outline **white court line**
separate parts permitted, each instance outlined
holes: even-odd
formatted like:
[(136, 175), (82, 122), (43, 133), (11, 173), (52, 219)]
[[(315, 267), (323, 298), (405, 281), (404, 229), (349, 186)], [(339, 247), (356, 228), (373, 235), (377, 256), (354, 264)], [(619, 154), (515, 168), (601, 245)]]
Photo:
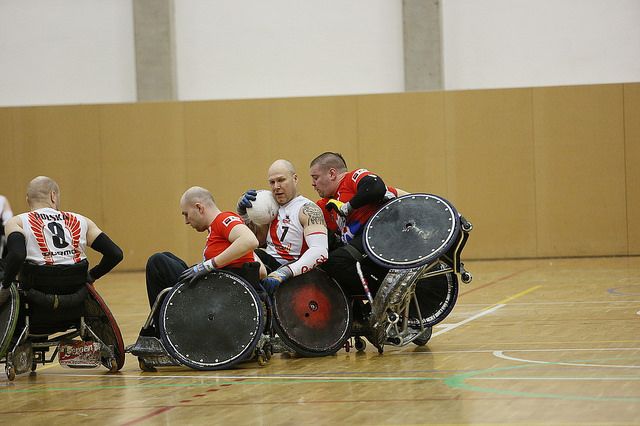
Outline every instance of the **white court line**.
[(541, 361), (524, 359), (520, 358), (511, 357), (504, 354), (503, 351), (494, 351), (493, 355), (499, 358), (519, 362), (538, 364), (559, 365), (572, 366), (593, 367), (616, 368), (640, 368), (640, 365), (636, 365), (632, 366), (628, 365), (617, 365), (595, 364), (577, 363), (555, 362)]
[(456, 328), (481, 317), (494, 312), (503, 307), (507, 304), (500, 304), (488, 309), (480, 312), (460, 322), (452, 324), (444, 325), (445, 329), (432, 334), (432, 338), (450, 331)]

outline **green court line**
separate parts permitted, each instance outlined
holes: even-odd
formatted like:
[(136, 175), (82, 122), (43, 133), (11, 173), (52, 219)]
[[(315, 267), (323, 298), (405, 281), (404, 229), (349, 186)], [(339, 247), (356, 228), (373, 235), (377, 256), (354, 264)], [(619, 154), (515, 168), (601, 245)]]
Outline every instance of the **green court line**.
[[(466, 383), (466, 380), (482, 374), (491, 374), (495, 372), (537, 367), (559, 364), (558, 363), (548, 362), (547, 364), (539, 365), (523, 365), (493, 368), (455, 375), (444, 379), (444, 384), (453, 389), (458, 389), (486, 393), (533, 398), (540, 398), (566, 400), (591, 401), (611, 401), (634, 402), (640, 402), (640, 397), (612, 397), (598, 396), (596, 397), (576, 395), (566, 395), (547, 393), (526, 392), (492, 388), (477, 386)], [(575, 363), (580, 361), (571, 361)], [(477, 378), (478, 381), (483, 378)], [(614, 358), (619, 360), (621, 358)]]
[[(325, 378), (321, 379), (304, 378), (288, 379), (249, 380), (237, 381), (233, 379), (222, 381), (217, 380), (201, 383), (163, 383), (141, 384), (105, 385), (82, 387), (62, 387), (34, 389), (0, 389), (0, 393), (40, 393), (56, 391), (91, 391), (117, 389), (152, 388), (180, 388), (203, 387), (216, 387), (224, 385), (264, 385), (268, 384), (279, 385), (322, 383), (349, 383), (415, 381), (441, 381), (450, 388), (476, 392), (531, 398), (540, 398), (566, 400), (593, 401), (607, 401), (640, 402), (640, 397), (618, 397), (566, 395), (548, 393), (526, 392), (484, 387), (472, 385), (466, 382), (468, 379), (479, 380), (508, 380), (517, 378), (503, 377), (489, 378), (476, 376), (491, 374), (498, 372), (555, 365), (566, 366), (559, 363), (549, 362), (545, 364), (532, 364), (493, 368), (473, 371), (442, 378), (430, 377), (385, 377), (357, 378), (341, 377), (330, 379)], [(625, 358), (598, 359), (599, 362), (613, 359), (620, 360)], [(575, 362), (585, 362), (585, 360), (580, 360)], [(592, 378), (596, 380), (600, 378)]]

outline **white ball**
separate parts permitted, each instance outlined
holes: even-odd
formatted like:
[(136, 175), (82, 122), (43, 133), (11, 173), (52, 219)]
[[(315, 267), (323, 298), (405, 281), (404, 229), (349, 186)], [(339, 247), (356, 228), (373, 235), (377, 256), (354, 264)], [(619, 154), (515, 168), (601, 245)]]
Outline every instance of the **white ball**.
[(279, 207), (271, 191), (265, 190), (257, 190), (256, 201), (252, 201), (252, 207), (247, 208), (247, 214), (250, 220), (257, 225), (265, 225), (270, 224), (277, 215)]

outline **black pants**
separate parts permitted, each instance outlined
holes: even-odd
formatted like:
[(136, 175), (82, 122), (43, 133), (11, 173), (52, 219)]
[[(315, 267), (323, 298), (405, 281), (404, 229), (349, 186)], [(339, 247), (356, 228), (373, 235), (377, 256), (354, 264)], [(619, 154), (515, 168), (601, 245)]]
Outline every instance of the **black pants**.
[[(182, 259), (169, 252), (155, 253), (148, 259), (146, 267), (146, 284), (149, 303), (150, 307), (152, 307), (159, 293), (166, 288), (172, 287), (176, 284), (181, 273), (189, 267)], [(255, 287), (259, 282), (259, 268), (260, 264), (256, 262), (250, 262), (245, 264), (240, 268), (236, 268), (226, 267), (222, 269), (240, 276)]]
[(262, 249), (258, 249), (253, 252), (260, 258), (260, 259), (265, 266), (268, 274), (278, 269), (282, 265), (278, 261), (264, 250)]
[[(329, 252), (328, 260), (320, 266), (327, 273), (341, 286), (347, 295), (362, 295), (365, 293), (357, 272), (356, 265), (357, 260), (347, 247), (343, 246)], [(374, 295), (387, 274), (388, 269), (382, 267), (377, 265), (368, 258), (365, 257), (360, 260), (362, 271), (372, 295)], [(362, 234), (355, 237), (349, 245), (357, 250), (360, 255), (364, 253)]]
[(172, 287), (176, 284), (181, 273), (189, 267), (182, 259), (169, 252), (155, 253), (148, 259), (146, 267), (146, 283), (149, 305), (152, 307), (159, 293), (165, 288)]

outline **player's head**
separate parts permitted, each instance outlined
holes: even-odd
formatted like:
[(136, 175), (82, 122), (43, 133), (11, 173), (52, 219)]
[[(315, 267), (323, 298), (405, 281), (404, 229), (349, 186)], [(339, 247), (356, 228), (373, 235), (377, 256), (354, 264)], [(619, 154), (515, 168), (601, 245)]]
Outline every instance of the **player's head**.
[(312, 181), (312, 185), (320, 197), (333, 197), (335, 194), (340, 183), (340, 179), (343, 174), (347, 172), (347, 167), (344, 159), (341, 154), (332, 152), (325, 152), (311, 161), (309, 171)]
[(268, 180), (270, 187), (275, 199), (279, 205), (283, 205), (287, 203), (297, 196), (297, 190), (298, 176), (292, 163), (286, 160), (280, 159), (274, 162), (270, 167), (268, 171)]
[(58, 184), (51, 178), (44, 176), (39, 176), (30, 181), (27, 187), (27, 202), (31, 210), (39, 208), (48, 207), (58, 209), (60, 202), (60, 192)]
[(213, 219), (216, 208), (217, 209), (212, 195), (209, 191), (201, 187), (195, 186), (188, 189), (182, 196), (180, 202), (180, 208), (186, 224), (190, 225), (199, 232), (207, 230)]

